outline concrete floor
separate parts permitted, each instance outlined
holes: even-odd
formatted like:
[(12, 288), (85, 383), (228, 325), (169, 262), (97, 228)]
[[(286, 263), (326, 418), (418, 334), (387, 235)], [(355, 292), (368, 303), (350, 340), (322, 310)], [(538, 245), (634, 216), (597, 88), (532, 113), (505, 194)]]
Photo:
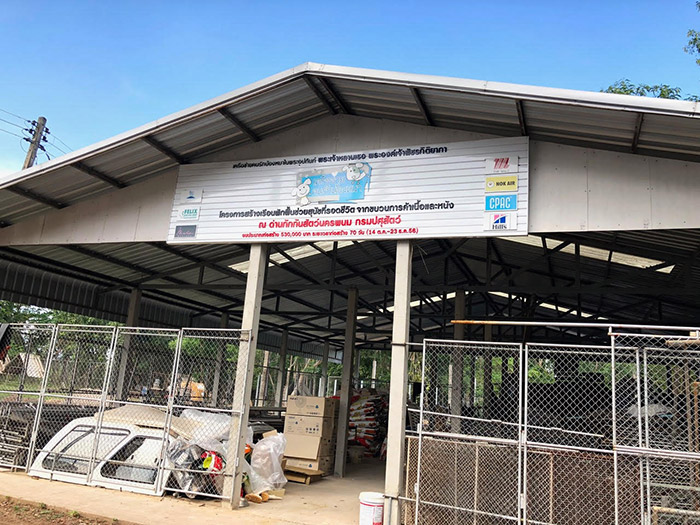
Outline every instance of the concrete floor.
[(236, 522), (254, 525), (292, 524), (303, 525), (354, 525), (358, 523), (359, 503), (358, 496), (360, 492), (369, 491), (383, 492), (384, 462), (369, 461), (358, 465), (348, 465), (346, 478), (341, 479), (328, 477), (308, 486), (289, 482), (284, 500), (255, 505), (235, 511), (224, 509), (219, 501), (201, 500), (192, 500), (167, 496), (160, 498), (54, 481), (34, 479), (23, 473), (0, 472), (0, 494), (28, 502), (41, 503), (69, 511), (74, 510), (86, 516), (98, 516), (138, 524), (174, 524), (219, 525), (223, 522), (231, 522), (234, 517)]

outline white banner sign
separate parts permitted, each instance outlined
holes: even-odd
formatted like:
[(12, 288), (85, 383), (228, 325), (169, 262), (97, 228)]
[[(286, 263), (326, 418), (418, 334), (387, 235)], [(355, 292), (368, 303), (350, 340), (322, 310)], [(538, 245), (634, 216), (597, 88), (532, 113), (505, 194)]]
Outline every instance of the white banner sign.
[(185, 165), (180, 167), (168, 238), (170, 243), (282, 242), (297, 241), (467, 237), (526, 235), (528, 225), (528, 137), (509, 138), (345, 153), (311, 155), (298, 157)]

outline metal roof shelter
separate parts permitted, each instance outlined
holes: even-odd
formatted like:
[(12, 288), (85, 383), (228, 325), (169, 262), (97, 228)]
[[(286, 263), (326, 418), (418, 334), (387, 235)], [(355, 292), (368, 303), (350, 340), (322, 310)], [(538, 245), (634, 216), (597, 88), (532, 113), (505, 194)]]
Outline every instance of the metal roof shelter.
[[(92, 146), (0, 180), (0, 298), (132, 322), (136, 316), (128, 297), (142, 296), (139, 324), (170, 326), (216, 326), (229, 318), (251, 334), (238, 356), (252, 370), (256, 346), (276, 350), (288, 333), (291, 352), (321, 355), (327, 342), (343, 361), (343, 384), (348, 388), (354, 347), (392, 350), (386, 495), (397, 496), (400, 492), (408, 338), (451, 337), (456, 331), (449, 322), (466, 291), (465, 317), (478, 318), (695, 325), (700, 311), (700, 295), (695, 292), (700, 276), (700, 207), (696, 206), (700, 188), (700, 122), (696, 103), (593, 93), (330, 66), (308, 63)], [(270, 244), (167, 244), (178, 167), (192, 163), (267, 158), (321, 151), (346, 152), (368, 147), (379, 148), (529, 136), (528, 236), (430, 238), (411, 241), (334, 241)], [(600, 331), (539, 326), (527, 331), (528, 340), (577, 340)], [(496, 327), (498, 339), (524, 339), (523, 328)], [(348, 395), (341, 403), (338, 436), (344, 436)], [(235, 383), (237, 391), (250, 392), (250, 384)], [(487, 337), (470, 327), (469, 338)], [(339, 445), (337, 456), (344, 459), (344, 447)], [(239, 424), (247, 422), (246, 407)]]
[[(157, 325), (217, 325), (220, 312), (230, 311), (234, 320), (241, 315), (248, 248), (244, 245), (171, 246), (159, 239), (129, 243), (105, 236), (102, 243), (81, 242), (79, 236), (64, 243), (41, 243), (24, 236), (23, 225), (43, 217), (61, 217), (46, 212), (69, 209), (157, 178), (179, 166), (248, 144), (265, 141), (337, 115), (402, 122), (430, 128), (447, 128), (504, 137), (526, 135), (537, 141), (695, 162), (699, 161), (700, 127), (696, 103), (350, 68), (307, 63), (78, 151), (0, 180), (0, 248), (3, 270), (0, 297), (124, 321), (131, 287), (143, 289), (142, 322)], [(428, 240), (416, 242), (412, 334), (444, 334), (452, 312), (449, 293), (458, 288), (473, 292), (470, 315), (632, 321), (689, 322), (697, 317), (700, 297), (692, 291), (700, 276), (696, 255), (700, 245), (700, 233), (691, 229), (604, 232), (540, 232), (527, 238)], [(390, 341), (394, 245), (390, 242), (325, 242), (305, 246), (281, 245), (273, 247), (263, 303), (261, 344), (277, 347), (280, 328), (288, 328), (297, 351), (320, 352), (320, 341), (329, 338), (335, 349), (342, 346), (347, 287), (360, 289), (360, 345), (384, 349)]]

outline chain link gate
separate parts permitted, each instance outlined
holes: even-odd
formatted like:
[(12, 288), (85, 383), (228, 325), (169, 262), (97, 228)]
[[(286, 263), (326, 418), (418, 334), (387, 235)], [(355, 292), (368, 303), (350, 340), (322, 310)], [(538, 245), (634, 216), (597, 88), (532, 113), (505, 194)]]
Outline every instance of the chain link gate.
[(522, 433), (522, 403), (523, 348), (521, 344), (425, 340), (423, 347), (421, 379), (422, 387), (419, 408), (409, 410), (418, 416), (416, 437), (408, 437), (407, 457), (406, 495), (415, 494), (415, 501), (402, 505), (404, 523), (427, 524), (489, 524), (518, 522), (520, 517), (523, 452)]
[(7, 327), (6, 338), (0, 341), (0, 466), (22, 470), (26, 470), (33, 458), (30, 452), (31, 437), (35, 428), (37, 411), (49, 352), (54, 339), (56, 327), (52, 325), (33, 325), (11, 324)]

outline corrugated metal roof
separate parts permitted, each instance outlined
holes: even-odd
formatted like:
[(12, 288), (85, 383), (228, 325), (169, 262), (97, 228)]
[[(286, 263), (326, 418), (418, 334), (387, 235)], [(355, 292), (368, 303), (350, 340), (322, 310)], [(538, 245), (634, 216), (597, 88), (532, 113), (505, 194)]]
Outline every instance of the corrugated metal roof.
[(337, 112), (509, 136), (525, 133), (534, 139), (623, 151), (634, 151), (654, 156), (700, 160), (700, 122), (696, 102), (667, 100), (410, 74), (307, 63), (101, 142), (16, 174), (0, 177), (0, 226), (12, 224), (52, 207), (69, 205), (155, 175), (180, 162), (188, 162), (207, 154), (268, 136)]

